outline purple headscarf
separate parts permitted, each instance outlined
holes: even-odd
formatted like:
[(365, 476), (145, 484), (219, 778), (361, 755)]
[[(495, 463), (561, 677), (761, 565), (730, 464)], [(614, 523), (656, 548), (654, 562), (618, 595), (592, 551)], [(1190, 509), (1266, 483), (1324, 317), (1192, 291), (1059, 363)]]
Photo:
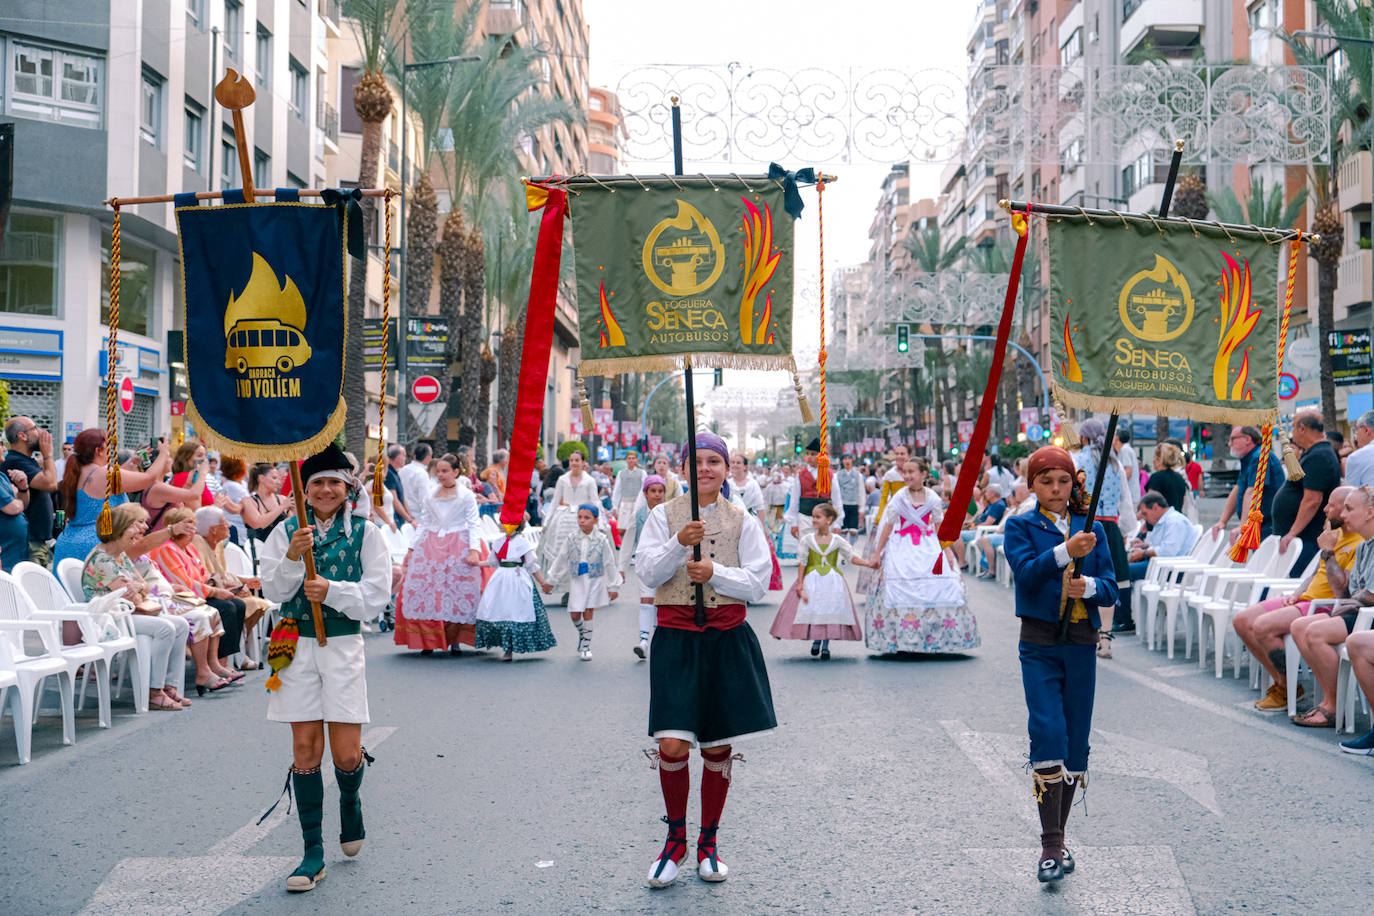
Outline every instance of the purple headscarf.
[(658, 485), (666, 487), (666, 482), (662, 476), (655, 474), (651, 474), (646, 477), (642, 485), (642, 492), (646, 492), (649, 487), (653, 485)]
[[(730, 457), (729, 447), (726, 442), (718, 436), (707, 431), (698, 431), (695, 438), (695, 446), (697, 450), (710, 450), (720, 455), (728, 466)], [(727, 501), (730, 497), (730, 486), (727, 473), (727, 479), (722, 483), (721, 494)], [(686, 461), (688, 454), (687, 446), (684, 442), (681, 453)]]

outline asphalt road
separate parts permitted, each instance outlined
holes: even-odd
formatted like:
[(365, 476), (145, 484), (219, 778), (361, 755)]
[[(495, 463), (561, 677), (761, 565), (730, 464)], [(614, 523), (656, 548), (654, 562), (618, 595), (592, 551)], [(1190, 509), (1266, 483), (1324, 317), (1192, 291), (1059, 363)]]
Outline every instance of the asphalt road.
[[(386, 633), (368, 637), (372, 724), (364, 734), (377, 759), (362, 787), (369, 835), (361, 856), (346, 861), (332, 842), (338, 825), (333, 787), (326, 792), (327, 879), (309, 896), (287, 896), (282, 885), (301, 854), (295, 815), (253, 825), (281, 788), (289, 761), (288, 728), (264, 721), (263, 673), (179, 713), (136, 715), (123, 703), (110, 730), (97, 729), (93, 709), (81, 714), (76, 747), (62, 748), (56, 718), (45, 718), (35, 736), (32, 765), (19, 767), (11, 737), (0, 735), (0, 914), (522, 913), (624, 912), (1031, 913), (1365, 913), (1371, 893), (1367, 796), (1374, 760), (1339, 754), (1332, 732), (1300, 729), (1253, 712), (1246, 680), (1217, 679), (1192, 662), (1148, 652), (1135, 639), (1117, 640), (1115, 659), (1100, 663), (1087, 812), (1076, 809), (1068, 828), (1079, 871), (1051, 890), (1035, 883), (1038, 831), (1033, 815), (1010, 593), (991, 583), (969, 582), (984, 645), (965, 658), (879, 660), (857, 643), (836, 643), (830, 663), (810, 659), (806, 645), (766, 637), (778, 594), (748, 615), (764, 642), (780, 724), (775, 734), (744, 744), (719, 840), (732, 874), (725, 884), (706, 886), (689, 873), (673, 888), (651, 892), (642, 881), (664, 838), (657, 778), (646, 762), (647, 665), (633, 658), (635, 610), (626, 598), (597, 616), (593, 661), (576, 659), (574, 631), (562, 609), (551, 608), (558, 648), (502, 665), (495, 652), (426, 657), (396, 649)], [(696, 823), (699, 764), (695, 758), (689, 828)]]

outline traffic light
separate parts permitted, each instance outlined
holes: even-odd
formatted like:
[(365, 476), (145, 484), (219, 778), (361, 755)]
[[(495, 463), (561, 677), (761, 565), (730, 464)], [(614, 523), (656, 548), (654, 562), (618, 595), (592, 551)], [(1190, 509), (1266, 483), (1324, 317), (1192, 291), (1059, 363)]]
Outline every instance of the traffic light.
[(898, 324), (896, 328), (897, 336), (897, 352), (906, 354), (909, 350), (909, 326), (905, 324)]
[(802, 448), (799, 434), (794, 434), (794, 454), (800, 455), (802, 452)]
[(719, 368), (713, 369), (713, 387), (720, 387), (723, 382), (723, 370)]

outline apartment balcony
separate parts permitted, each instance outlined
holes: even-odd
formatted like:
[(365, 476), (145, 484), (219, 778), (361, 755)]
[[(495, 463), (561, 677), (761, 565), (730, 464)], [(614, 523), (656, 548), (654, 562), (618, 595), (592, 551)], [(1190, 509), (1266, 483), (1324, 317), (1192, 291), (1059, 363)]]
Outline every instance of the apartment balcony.
[(1347, 312), (1358, 304), (1371, 302), (1371, 251), (1366, 249), (1357, 251), (1342, 257), (1338, 267), (1338, 284), (1335, 291), (1334, 300), (1338, 320), (1344, 316), (1341, 312)]
[(485, 29), (488, 35), (508, 34), (515, 32), (521, 28), (525, 21), (524, 0), (489, 0), (485, 16)]
[(339, 117), (337, 109), (321, 98), (317, 107), (317, 125), (323, 134), (325, 140), (337, 149), (339, 138)]
[(337, 37), (340, 22), (342, 17), (342, 0), (320, 0), (319, 7), (320, 18), (324, 19)]
[(1340, 166), (1338, 175), (1339, 191), (1339, 206), (1342, 211), (1347, 211), (1362, 207), (1369, 207), (1371, 203), (1371, 186), (1374, 182), (1374, 174), (1372, 174), (1371, 153), (1367, 151), (1362, 151), (1348, 157)]
[(1188, 53), (1199, 42), (1204, 19), (1204, 0), (1122, 0), (1123, 20), (1120, 33), (1120, 46), (1123, 58), (1146, 39), (1167, 58)]

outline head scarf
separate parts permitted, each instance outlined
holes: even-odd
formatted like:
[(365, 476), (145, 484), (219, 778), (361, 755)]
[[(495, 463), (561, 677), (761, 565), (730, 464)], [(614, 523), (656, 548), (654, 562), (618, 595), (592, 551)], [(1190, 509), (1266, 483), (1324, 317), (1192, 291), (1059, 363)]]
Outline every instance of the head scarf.
[[(719, 454), (728, 466), (730, 455), (729, 448), (725, 441), (718, 436), (707, 431), (699, 431), (695, 437), (695, 445), (698, 450), (705, 449)], [(722, 497), (728, 500), (731, 492), (727, 472), (726, 479), (722, 484), (721, 493)], [(684, 442), (681, 454), (686, 458), (688, 454), (687, 446)]]
[(642, 492), (646, 492), (650, 486), (657, 485), (666, 487), (666, 482), (662, 476), (655, 474), (649, 474), (645, 479), (642, 485)]
[(578, 511), (586, 510), (592, 514), (594, 518), (599, 518), (599, 509), (595, 504), (588, 502), (590, 503), (584, 503), (578, 506)]
[(1077, 471), (1072, 458), (1066, 450), (1057, 446), (1043, 446), (1035, 451), (1030, 457), (1027, 478), (1028, 482), (1033, 483), (1038, 476), (1044, 471), (1058, 469), (1075, 476)]
[(312, 477), (330, 477), (352, 483), (352, 464), (342, 450), (335, 443), (330, 443), (324, 450), (304, 460), (300, 467), (302, 483), (307, 484)]

